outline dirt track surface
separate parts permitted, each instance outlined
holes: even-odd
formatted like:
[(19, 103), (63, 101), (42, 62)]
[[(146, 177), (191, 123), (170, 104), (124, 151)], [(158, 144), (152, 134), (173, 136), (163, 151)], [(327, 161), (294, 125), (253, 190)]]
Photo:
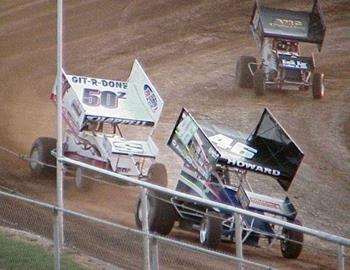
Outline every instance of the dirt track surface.
[[(268, 107), (305, 152), (305, 159), (290, 189), (289, 196), (297, 206), (301, 218), (306, 226), (323, 230), (350, 238), (350, 154), (349, 150), (350, 122), (350, 58), (348, 52), (350, 45), (350, 7), (348, 1), (321, 1), (326, 19), (327, 31), (322, 53), (315, 53), (317, 68), (326, 75), (326, 97), (320, 101), (313, 100), (310, 92), (284, 93), (268, 92), (266, 96), (257, 98), (252, 90), (240, 89), (234, 84), (235, 62), (240, 55), (258, 55), (248, 27), (252, 5), (251, 1), (182, 1), (178, 0), (156, 1), (75, 0), (66, 1), (64, 11), (64, 67), (67, 73), (121, 80), (127, 79), (133, 60), (138, 59), (165, 101), (164, 112), (154, 137), (161, 151), (159, 159), (167, 165), (172, 187), (182, 163), (165, 144), (181, 108), (186, 106), (196, 117), (211, 119), (247, 133), (253, 129), (264, 107)], [(0, 6), (0, 78), (1, 84), (0, 99), (2, 103), (0, 107), (0, 145), (19, 153), (28, 153), (33, 140), (40, 136), (55, 136), (55, 109), (49, 98), (56, 71), (56, 1), (18, 1), (3, 0)], [(123, 188), (112, 189), (108, 186), (94, 185), (94, 191), (81, 195), (68, 180), (65, 184), (65, 201), (67, 206), (127, 224), (133, 224), (133, 212), (136, 190), (127, 194)], [(31, 178), (24, 162), (16, 161), (0, 151), (0, 183), (28, 195), (50, 201), (55, 201), (55, 184)], [(310, 269), (307, 256), (289, 269)], [(291, 3), (270, 0), (264, 2), (287, 8)], [(305, 1), (294, 1), (292, 8), (305, 7)], [(260, 182), (262, 188), (271, 183)], [(259, 250), (255, 257), (262, 256)], [(310, 47), (304, 53), (311, 53)]]

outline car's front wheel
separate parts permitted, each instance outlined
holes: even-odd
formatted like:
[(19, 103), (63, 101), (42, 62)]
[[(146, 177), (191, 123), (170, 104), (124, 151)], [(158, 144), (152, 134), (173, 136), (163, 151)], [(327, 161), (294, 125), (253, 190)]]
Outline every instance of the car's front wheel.
[[(249, 56), (240, 56), (236, 64), (236, 79), (239, 87), (244, 88), (252, 88), (253, 86), (253, 78), (252, 71), (253, 73), (254, 73), (256, 69), (256, 65), (257, 61), (255, 57)], [(252, 72), (251, 73), (249, 66), (251, 66)]]
[(42, 176), (51, 177), (55, 177), (56, 173), (55, 165), (56, 167), (56, 161), (55, 157), (51, 155), (51, 151), (56, 148), (56, 139), (47, 137), (40, 137), (34, 141), (32, 145), (29, 157), (29, 165), (32, 175), (36, 177), (44, 177)]
[(312, 88), (313, 96), (314, 99), (320, 99), (324, 97), (325, 90), (324, 83), (324, 74), (322, 73), (315, 73), (313, 76)]
[(222, 230), (223, 230), (221, 217), (217, 213), (213, 211), (209, 211), (203, 218), (201, 222), (200, 229), (200, 242), (202, 245), (207, 247), (213, 249), (217, 248), (221, 240)]
[[(148, 201), (148, 226), (150, 231), (155, 232), (162, 235), (168, 235), (172, 229), (177, 217), (176, 211), (174, 207), (171, 203), (168, 196), (158, 192), (154, 191), (150, 191), (147, 197)], [(140, 195), (136, 206), (135, 217), (135, 221), (137, 228), (142, 229), (143, 214), (141, 197)]]

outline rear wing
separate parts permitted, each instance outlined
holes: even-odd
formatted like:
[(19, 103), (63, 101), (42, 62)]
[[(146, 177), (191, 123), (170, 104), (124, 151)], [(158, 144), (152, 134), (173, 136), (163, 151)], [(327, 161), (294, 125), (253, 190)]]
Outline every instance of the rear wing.
[[(63, 70), (63, 90), (63, 113), (65, 118), (73, 131), (80, 131), (86, 126), (88, 122), (103, 122), (115, 124), (143, 125), (150, 126), (154, 126), (159, 120), (163, 107), (164, 102), (153, 85), (137, 60), (135, 60), (129, 77), (127, 81), (120, 81), (105, 79), (74, 75), (67, 75)], [(53, 98), (56, 94), (57, 79), (53, 89)]]
[(207, 121), (200, 121), (199, 125), (184, 108), (167, 143), (183, 160), (194, 167), (197, 171), (201, 170), (202, 163), (207, 164), (205, 172), (201, 172), (201, 175), (208, 176), (215, 168), (217, 163), (227, 166), (271, 176), (277, 180), (284, 190), (288, 190), (302, 161), (304, 154), (279, 123), (269, 110), (265, 109), (256, 127), (250, 135), (246, 135), (240, 132), (227, 128), (212, 124)]
[(253, 33), (254, 38), (256, 41), (259, 48), (261, 48), (264, 38), (278, 38), (313, 43), (317, 44), (319, 52), (321, 50), (326, 30), (326, 28), (322, 11), (318, 0), (314, 0), (313, 6), (311, 12), (279, 9), (263, 6), (256, 1), (254, 5), (253, 11), (250, 22), (250, 27)]
[(272, 176), (274, 176), (282, 187), (286, 190), (288, 190), (292, 182), (303, 159), (304, 155), (303, 151), (299, 147), (281, 125), (268, 109), (265, 109), (256, 128), (251, 134), (247, 140), (247, 144), (251, 147), (257, 149), (257, 152), (251, 160), (253, 164), (256, 163), (272, 169)]

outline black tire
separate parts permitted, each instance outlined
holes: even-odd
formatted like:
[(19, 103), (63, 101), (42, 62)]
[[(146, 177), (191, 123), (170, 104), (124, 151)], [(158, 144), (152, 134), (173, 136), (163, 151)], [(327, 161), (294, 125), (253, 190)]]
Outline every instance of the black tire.
[(325, 88), (324, 85), (324, 74), (322, 73), (315, 73), (313, 76), (312, 88), (313, 96), (314, 99), (320, 99), (324, 97)]
[[(30, 157), (29, 164), (30, 169), (32, 175), (36, 177), (50, 177), (54, 178), (56, 175), (56, 168), (50, 166), (56, 166), (56, 159), (52, 154), (51, 156), (51, 151), (55, 149), (57, 140), (53, 138), (45, 137), (38, 137), (33, 143), (31, 149), (29, 159)], [(43, 164), (45, 164), (51, 165), (49, 166)]]
[(257, 96), (261, 96), (265, 94), (265, 73), (263, 69), (259, 69), (255, 71), (253, 78), (254, 87), (255, 93)]
[[(302, 250), (303, 246), (304, 236), (302, 232), (293, 230), (287, 228), (283, 228), (282, 231), (283, 236), (287, 238), (280, 241), (281, 252), (283, 256), (284, 257), (290, 259), (296, 259), (300, 254)], [(298, 219), (295, 219), (292, 223), (299, 225), (303, 225), (302, 224)]]
[[(257, 61), (255, 57), (249, 56), (240, 56), (236, 64), (236, 79), (239, 87), (244, 88), (253, 88), (253, 76), (249, 69), (248, 64), (251, 63), (257, 63)], [(251, 66), (253, 72), (255, 72), (256, 68), (256, 64)]]
[(148, 181), (152, 183), (163, 187), (167, 187), (168, 182), (167, 179), (167, 171), (165, 165), (161, 163), (153, 163), (150, 167), (147, 175)]
[[(168, 235), (171, 231), (177, 218), (177, 214), (175, 208), (170, 202), (169, 197), (154, 191), (150, 191), (147, 197), (148, 198), (149, 208), (148, 218), (149, 231), (157, 233), (163, 235)], [(142, 212), (141, 195), (137, 202), (135, 214), (135, 222), (138, 229), (142, 229)]]
[(90, 180), (85, 177), (87, 174), (87, 170), (84, 169), (80, 167), (77, 167), (75, 170), (74, 181), (75, 179), (75, 184), (78, 190), (83, 191), (87, 191), (91, 189), (91, 180)]
[(210, 211), (203, 217), (200, 228), (200, 243), (204, 246), (212, 249), (216, 249), (221, 241), (221, 237), (223, 229), (222, 224), (222, 220), (218, 214), (216, 212)]

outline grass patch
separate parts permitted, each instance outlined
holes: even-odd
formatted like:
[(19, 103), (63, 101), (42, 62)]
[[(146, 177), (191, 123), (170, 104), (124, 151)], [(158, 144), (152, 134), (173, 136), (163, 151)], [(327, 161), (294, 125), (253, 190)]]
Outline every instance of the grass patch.
[[(52, 253), (41, 246), (37, 244), (27, 242), (11, 238), (0, 232), (0, 270), (21, 270), (25, 269), (32, 270), (30, 269), (41, 270), (54, 269), (54, 258)], [(76, 263), (69, 258), (64, 255), (61, 261), (61, 269), (74, 270), (87, 270)]]

